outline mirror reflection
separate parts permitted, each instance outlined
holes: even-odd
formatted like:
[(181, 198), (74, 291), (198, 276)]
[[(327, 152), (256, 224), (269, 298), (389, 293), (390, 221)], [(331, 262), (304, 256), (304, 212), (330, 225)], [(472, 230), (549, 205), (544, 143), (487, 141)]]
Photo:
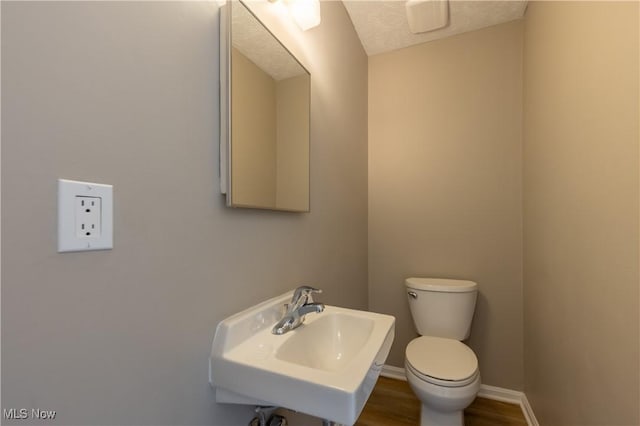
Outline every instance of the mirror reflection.
[(309, 211), (309, 121), (310, 75), (295, 58), (248, 9), (241, 1), (231, 1), (231, 109), (230, 132), (231, 137), (230, 154), (230, 205), (237, 207), (248, 207), (295, 211)]

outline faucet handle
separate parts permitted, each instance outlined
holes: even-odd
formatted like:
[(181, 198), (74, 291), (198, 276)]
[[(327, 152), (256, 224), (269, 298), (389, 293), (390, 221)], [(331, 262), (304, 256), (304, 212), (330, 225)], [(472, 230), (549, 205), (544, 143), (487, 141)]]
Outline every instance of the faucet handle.
[(323, 290), (309, 286), (299, 286), (294, 292), (292, 300), (292, 305), (297, 305), (303, 296), (305, 298), (304, 303), (313, 303), (312, 294), (321, 294)]

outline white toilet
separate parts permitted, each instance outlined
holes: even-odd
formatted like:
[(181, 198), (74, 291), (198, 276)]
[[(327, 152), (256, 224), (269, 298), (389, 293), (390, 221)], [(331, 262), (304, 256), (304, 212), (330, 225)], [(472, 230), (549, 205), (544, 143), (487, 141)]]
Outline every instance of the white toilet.
[(463, 410), (473, 402), (480, 388), (480, 376), (477, 359), (473, 351), (460, 341), (468, 339), (477, 296), (477, 284), (471, 281), (444, 279), (420, 278), (408, 278), (405, 282), (410, 309), (417, 331), (421, 336), (411, 341), (406, 348), (405, 367), (407, 379), (411, 387), (421, 402), (421, 426), (462, 426), (464, 422)]

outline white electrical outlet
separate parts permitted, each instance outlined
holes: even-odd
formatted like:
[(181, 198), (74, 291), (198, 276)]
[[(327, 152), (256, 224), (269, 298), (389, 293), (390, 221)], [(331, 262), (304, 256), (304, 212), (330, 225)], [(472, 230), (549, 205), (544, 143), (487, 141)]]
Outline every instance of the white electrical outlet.
[(75, 222), (76, 238), (98, 238), (101, 234), (101, 198), (97, 197), (75, 196)]
[(58, 179), (58, 252), (63, 252), (93, 250), (103, 250), (113, 248), (113, 187), (109, 185)]

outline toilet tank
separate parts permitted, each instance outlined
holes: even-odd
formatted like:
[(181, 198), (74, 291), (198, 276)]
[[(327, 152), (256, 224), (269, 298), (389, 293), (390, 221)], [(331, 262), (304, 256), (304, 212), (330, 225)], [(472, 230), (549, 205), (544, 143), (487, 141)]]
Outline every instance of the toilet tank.
[(448, 279), (422, 278), (407, 278), (405, 282), (406, 290), (410, 309), (417, 332), (421, 335), (449, 338), (459, 340), (464, 340), (468, 338), (470, 331), (477, 295), (477, 284), (472, 281)]

